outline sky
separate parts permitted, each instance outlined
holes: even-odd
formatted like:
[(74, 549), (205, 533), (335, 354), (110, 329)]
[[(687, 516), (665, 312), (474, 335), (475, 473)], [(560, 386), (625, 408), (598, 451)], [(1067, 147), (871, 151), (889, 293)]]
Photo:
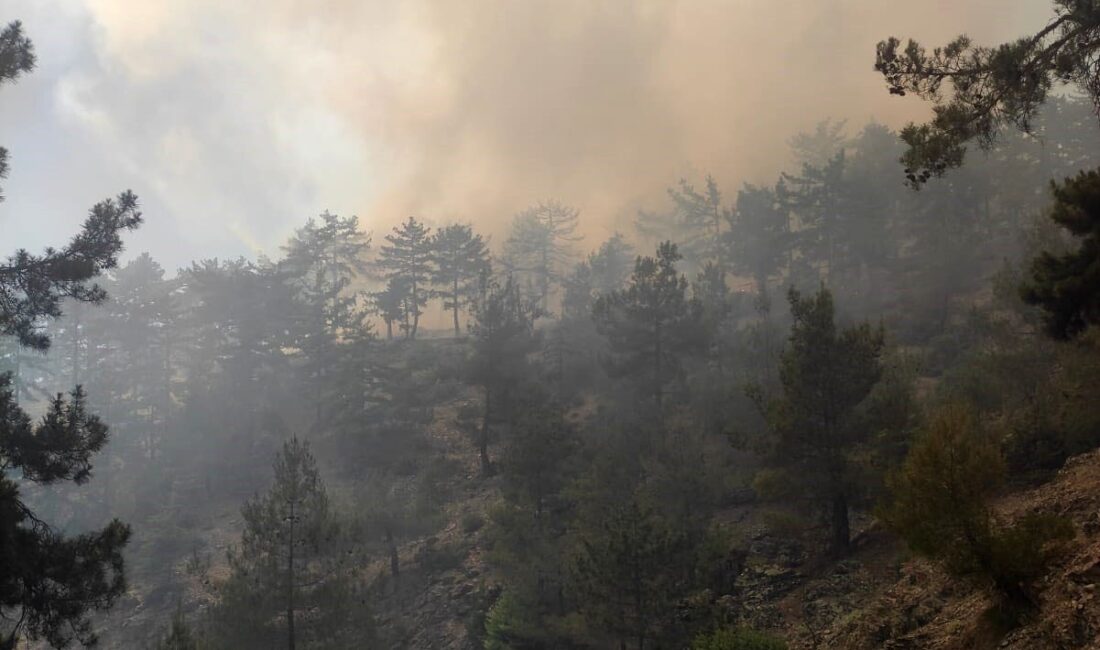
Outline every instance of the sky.
[(912, 37), (932, 47), (965, 32), (979, 43), (997, 43), (1036, 31), (1053, 14), (1049, 0), (606, 0), (41, 0), (2, 0), (0, 21), (21, 20), (37, 48), (38, 70), (0, 89), (0, 142), (10, 150), (12, 168), (0, 207), (0, 239), (7, 250), (61, 244), (73, 234), (93, 203), (130, 188), (140, 197), (147, 223), (128, 240), (128, 257), (147, 250), (171, 272), (197, 258), (279, 255), (279, 246), (295, 228), (322, 211), (357, 215), (376, 240), (410, 214), (434, 225), (468, 221), (500, 242), (514, 213), (541, 199), (555, 198), (578, 207), (590, 247), (615, 230), (628, 230), (638, 210), (666, 207), (665, 189), (682, 177), (697, 179), (710, 172), (731, 196), (743, 182), (769, 183), (791, 163), (786, 141), (825, 118), (847, 119), (852, 130), (873, 119), (895, 127), (928, 114), (919, 99), (891, 97), (872, 68), (875, 44), (887, 36)]

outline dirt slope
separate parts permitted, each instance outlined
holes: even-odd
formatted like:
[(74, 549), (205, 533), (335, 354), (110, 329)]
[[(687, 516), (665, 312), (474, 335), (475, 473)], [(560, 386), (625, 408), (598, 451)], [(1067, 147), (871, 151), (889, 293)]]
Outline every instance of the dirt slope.
[[(998, 511), (1008, 522), (1029, 513), (1057, 514), (1073, 520), (1078, 534), (1041, 582), (1041, 612), (1035, 620), (1006, 634), (999, 632), (984, 614), (992, 603), (986, 594), (950, 578), (931, 562), (918, 559), (901, 562), (891, 560), (897, 543), (872, 528), (863, 547), (848, 561), (830, 567), (785, 598), (781, 608), (788, 614), (781, 623), (794, 648), (879, 649), (980, 650), (989, 647), (1022, 650), (1100, 648), (1100, 450), (1072, 458), (1053, 480), (1037, 488), (1012, 494), (998, 503)], [(812, 614), (825, 611), (825, 617)]]

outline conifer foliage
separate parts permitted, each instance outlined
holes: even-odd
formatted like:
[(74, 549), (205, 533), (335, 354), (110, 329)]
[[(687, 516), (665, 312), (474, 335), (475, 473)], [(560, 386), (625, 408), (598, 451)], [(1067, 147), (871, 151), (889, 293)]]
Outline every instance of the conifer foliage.
[(476, 298), (480, 279), (489, 269), (489, 256), (486, 241), (467, 224), (452, 224), (437, 230), (431, 241), (432, 255), (434, 263), (432, 278), (438, 288), (436, 292), (443, 300), (443, 309), (452, 311), (454, 336), (460, 336), (459, 312)]
[(362, 595), (357, 593), (354, 584), (358, 561), (355, 549), (331, 511), (327, 493), (308, 444), (294, 437), (286, 441), (274, 460), (274, 483), (267, 493), (249, 500), (241, 510), (244, 526), (239, 546), (229, 552), (230, 577), (222, 587), (222, 599), (214, 616), (214, 636), (227, 647), (252, 648), (352, 648), (369, 639), (373, 629)]
[(682, 357), (703, 345), (700, 327), (702, 312), (700, 303), (689, 296), (687, 279), (676, 270), (676, 263), (682, 259), (676, 245), (669, 241), (658, 246), (655, 257), (638, 257), (631, 277), (626, 288), (600, 296), (593, 307), (593, 314), (600, 332), (607, 336), (612, 350), (608, 365), (609, 371), (618, 376), (644, 377), (648, 393), (658, 410), (662, 406), (668, 383), (678, 376)]
[[(918, 186), (963, 162), (967, 142), (976, 141), (983, 149), (990, 149), (1006, 125), (1030, 132), (1039, 111), (1057, 83), (1070, 83), (1097, 101), (1100, 97), (1100, 7), (1092, 0), (1054, 0), (1055, 17), (1036, 34), (994, 47), (977, 46), (965, 35), (929, 52), (913, 39), (903, 46), (896, 36), (878, 43), (875, 69), (883, 75), (891, 94), (903, 96), (909, 93), (934, 101), (935, 118), (927, 124), (909, 124), (900, 134), (909, 148), (902, 158), (909, 183)], [(944, 85), (952, 91), (944, 93)]]
[(1073, 538), (1074, 532), (1070, 522), (1055, 516), (1032, 514), (1009, 526), (998, 523), (990, 502), (1004, 482), (1006, 467), (1002, 454), (991, 434), (981, 426), (970, 407), (960, 404), (951, 404), (940, 409), (908, 455), (903, 467), (890, 479), (893, 501), (879, 512), (883, 520), (903, 537), (914, 551), (941, 560), (950, 572), (992, 589), (1010, 614), (1025, 614), (1038, 606), (1034, 583), (1042, 574), (1052, 556), (1053, 543)]
[(1075, 338), (1091, 325), (1100, 324), (1100, 170), (1093, 170), (1065, 180), (1062, 184), (1052, 183), (1054, 204), (1050, 218), (1080, 241), (1078, 249), (1063, 255), (1043, 251), (1032, 263), (1031, 280), (1023, 288), (1023, 297), (1027, 302), (1043, 307), (1046, 332), (1056, 339), (1065, 340)]
[[(97, 643), (89, 612), (110, 607), (126, 588), (122, 551), (130, 537), (130, 528), (116, 519), (99, 530), (67, 538), (31, 510), (20, 496), (20, 488), (69, 482), (82, 485), (92, 475), (91, 457), (107, 443), (107, 426), (87, 410), (84, 389), (75, 386), (68, 398), (58, 395), (50, 401), (45, 415), (36, 423), (20, 406), (12, 389), (11, 374), (0, 375), (0, 648), (14, 648), (25, 638), (63, 648), (74, 641), (89, 645)], [(47, 321), (60, 317), (63, 297), (86, 303), (102, 303), (107, 293), (91, 280), (101, 272), (117, 267), (123, 234), (142, 223), (136, 196), (128, 192), (94, 206), (81, 230), (66, 246), (36, 255), (20, 249), (0, 265), (0, 337), (13, 337), (23, 346), (44, 352), (52, 342), (42, 328)], [(14, 21), (0, 32), (0, 85), (32, 70), (35, 60), (31, 42), (23, 33), (20, 23)], [(0, 148), (0, 178), (7, 172), (7, 152)]]
[(381, 246), (379, 264), (390, 284), (387, 290), (400, 291), (402, 320), (400, 326), (407, 339), (415, 339), (419, 328), (420, 316), (430, 294), (431, 275), (433, 270), (433, 253), (430, 229), (411, 216), (384, 238), (388, 243)]
[(836, 326), (832, 294), (823, 287), (814, 295), (805, 297), (793, 288), (788, 292), (793, 322), (787, 346), (782, 355), (779, 369), (783, 395), (768, 404), (768, 419), (776, 435), (773, 462), (789, 471), (786, 477), (829, 510), (832, 552), (846, 554), (850, 542), (849, 509), (857, 489), (853, 477), (853, 456), (868, 439), (869, 431), (857, 417), (857, 408), (867, 397), (882, 375), (881, 356), (884, 344), (884, 332), (865, 323), (843, 329)]

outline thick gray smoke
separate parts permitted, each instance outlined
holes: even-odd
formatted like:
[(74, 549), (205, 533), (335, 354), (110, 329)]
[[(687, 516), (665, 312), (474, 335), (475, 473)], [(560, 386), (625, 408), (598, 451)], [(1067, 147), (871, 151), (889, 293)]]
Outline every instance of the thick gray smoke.
[(730, 191), (744, 181), (769, 182), (789, 161), (786, 139), (826, 117), (848, 118), (853, 129), (872, 116), (894, 127), (925, 113), (925, 104), (889, 97), (871, 67), (875, 42), (891, 34), (917, 37), (931, 45), (947, 41), (961, 26), (979, 42), (998, 42), (1033, 30), (1051, 14), (1047, 0), (933, 0), (922, 3), (874, 0), (740, 0), (684, 2), (453, 0), (365, 3), (357, 1), (230, 3), (213, 0), (13, 1), (0, 18), (23, 18), (31, 35), (39, 37), (42, 68), (24, 83), (4, 88), (0, 140), (13, 149), (13, 173), (0, 218), (6, 230), (32, 235), (27, 224), (43, 220), (70, 230), (93, 199), (130, 186), (144, 198), (150, 220), (130, 250), (147, 249), (173, 267), (199, 254), (273, 253), (291, 229), (322, 209), (358, 214), (377, 234), (411, 213), (433, 223), (467, 219), (499, 239), (512, 214), (538, 198), (553, 197), (580, 207), (586, 233), (596, 238), (630, 223), (638, 206), (660, 207), (664, 189), (680, 177), (712, 172)]

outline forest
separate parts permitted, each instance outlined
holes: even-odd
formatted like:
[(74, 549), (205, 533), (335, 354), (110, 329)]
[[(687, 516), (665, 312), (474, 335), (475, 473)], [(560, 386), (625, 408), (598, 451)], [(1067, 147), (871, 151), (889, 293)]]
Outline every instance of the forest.
[[(594, 240), (584, 205), (536, 196), (515, 211), (501, 235), (470, 221), (407, 216), (392, 228), (373, 230), (357, 217), (323, 210), (303, 220), (271, 256), (202, 257), (174, 270), (126, 242), (156, 216), (129, 190), (95, 204), (76, 232), (51, 234), (55, 247), (33, 253), (7, 238), (0, 285), (0, 649), (94, 647), (168, 650), (338, 648), (774, 650), (804, 648), (1085, 648), (1100, 640), (1100, 407), (1100, 2), (1054, 0), (1049, 21), (1018, 41), (979, 45), (964, 37), (934, 49), (886, 35), (864, 61), (887, 95), (916, 96), (933, 108), (932, 119), (900, 128), (814, 116), (817, 127), (771, 144), (792, 162), (768, 183), (725, 185), (706, 173), (668, 181), (666, 192), (610, 237)], [(0, 94), (36, 73), (36, 37), (13, 17), (0, 34)], [(20, 161), (0, 148), (0, 179)]]

